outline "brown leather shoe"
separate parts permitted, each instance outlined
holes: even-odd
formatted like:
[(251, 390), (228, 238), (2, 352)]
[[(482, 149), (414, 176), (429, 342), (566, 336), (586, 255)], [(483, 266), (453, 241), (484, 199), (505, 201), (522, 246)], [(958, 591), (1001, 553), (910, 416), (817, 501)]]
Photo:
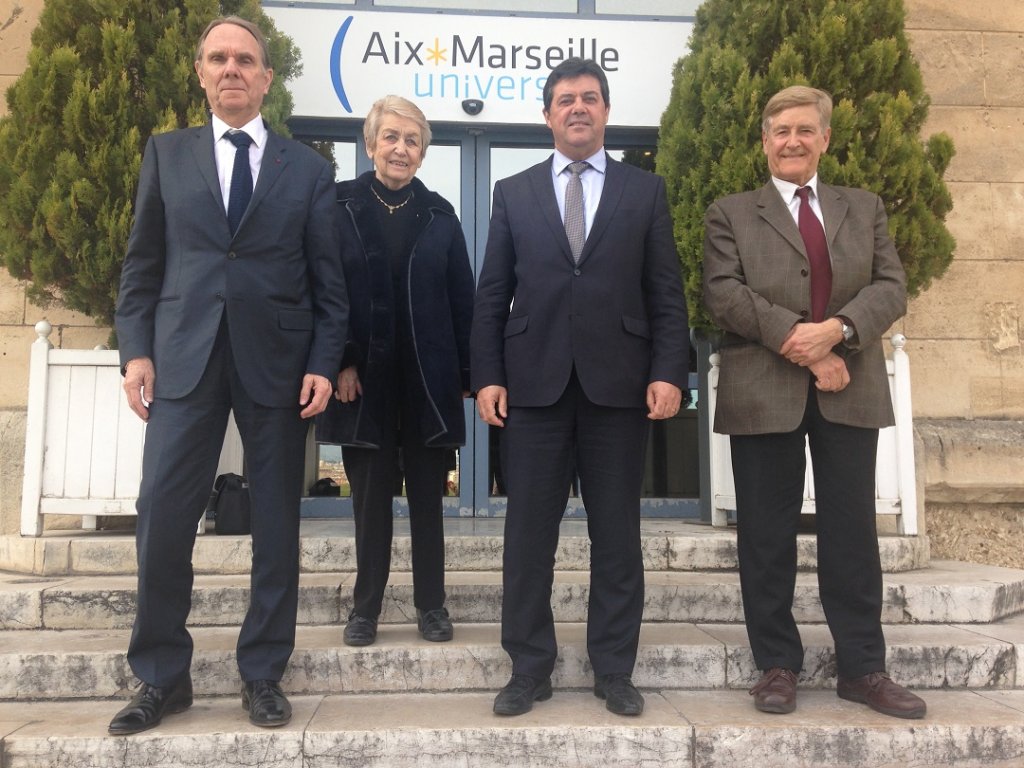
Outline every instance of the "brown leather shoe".
[(796, 694), (797, 678), (795, 673), (788, 669), (776, 667), (763, 672), (760, 679), (749, 692), (753, 696), (756, 709), (763, 712), (778, 714), (787, 714), (793, 712), (796, 707)]
[(926, 714), (926, 703), (919, 697), (891, 680), (886, 672), (875, 672), (858, 678), (850, 679), (838, 678), (837, 693), (840, 698), (860, 703), (864, 703), (876, 711), (890, 716), (909, 719), (920, 719)]

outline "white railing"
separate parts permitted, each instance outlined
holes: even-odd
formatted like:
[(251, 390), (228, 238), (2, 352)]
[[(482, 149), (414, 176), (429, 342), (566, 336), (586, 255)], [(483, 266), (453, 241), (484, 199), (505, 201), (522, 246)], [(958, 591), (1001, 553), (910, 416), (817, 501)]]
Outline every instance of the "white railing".
[[(51, 325), (44, 320), (34, 326), (38, 337), (31, 351), (22, 502), (21, 533), (25, 536), (40, 536), (45, 514), (82, 515), (82, 529), (95, 529), (98, 516), (134, 515), (141, 470), (145, 425), (128, 407), (121, 386), (119, 353), (104, 349), (82, 350), (53, 349), (48, 340)], [(905, 535), (917, 535), (917, 503), (909, 363), (904, 347), (907, 339), (898, 333), (891, 338), (894, 357), (886, 362), (895, 415), (896, 426), (880, 430), (876, 475), (876, 505), (878, 514), (898, 516), (898, 530)], [(712, 525), (726, 526), (729, 512), (736, 507), (728, 436), (709, 433), (712, 492)], [(234, 420), (230, 419), (217, 473), (242, 471), (242, 446)], [(719, 356), (712, 353), (709, 377), (709, 407), (712, 421), (716, 402)], [(809, 457), (803, 512), (814, 513), (814, 489)], [(307, 475), (315, 474), (315, 444), (310, 436), (307, 448)]]
[[(890, 389), (895, 415), (895, 426), (880, 430), (878, 443), (876, 469), (876, 513), (882, 515), (896, 515), (899, 534), (917, 535), (917, 498), (909, 360), (905, 351), (906, 339), (902, 334), (894, 334), (890, 340), (893, 347), (893, 358), (886, 361)], [(712, 525), (727, 526), (728, 513), (736, 509), (729, 436), (714, 433), (712, 428), (709, 432), (712, 496)], [(717, 396), (720, 356), (715, 353), (710, 356), (711, 365), (708, 384), (710, 422), (713, 426)], [(815, 511), (815, 498), (810, 456), (808, 452), (802, 513), (811, 514)]]
[[(141, 474), (145, 423), (130, 410), (122, 389), (118, 351), (102, 349), (80, 350), (53, 349), (48, 339), (52, 327), (45, 319), (34, 326), (38, 337), (31, 350), (22, 501), (21, 532), (24, 537), (42, 534), (44, 514), (81, 515), (83, 529), (96, 529), (98, 516), (134, 515)], [(217, 472), (242, 472), (242, 445), (236, 426), (231, 417)]]

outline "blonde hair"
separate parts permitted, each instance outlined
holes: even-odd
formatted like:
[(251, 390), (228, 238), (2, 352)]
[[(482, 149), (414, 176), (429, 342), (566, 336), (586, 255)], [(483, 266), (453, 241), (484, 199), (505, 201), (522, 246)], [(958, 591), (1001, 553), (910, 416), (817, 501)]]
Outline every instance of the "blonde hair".
[(432, 138), (432, 133), (428, 122), (423, 113), (414, 103), (403, 97), (394, 95), (388, 95), (376, 101), (372, 106), (364, 122), (363, 135), (367, 148), (371, 150), (375, 148), (377, 134), (383, 117), (388, 114), (411, 120), (419, 126), (422, 144), (422, 152), (424, 156)]
[(830, 127), (833, 104), (831, 96), (825, 91), (805, 86), (795, 85), (783, 89), (770, 98), (765, 107), (762, 114), (762, 130), (767, 133), (770, 129), (772, 118), (785, 110), (795, 107), (813, 105), (818, 109), (821, 129), (823, 133)]

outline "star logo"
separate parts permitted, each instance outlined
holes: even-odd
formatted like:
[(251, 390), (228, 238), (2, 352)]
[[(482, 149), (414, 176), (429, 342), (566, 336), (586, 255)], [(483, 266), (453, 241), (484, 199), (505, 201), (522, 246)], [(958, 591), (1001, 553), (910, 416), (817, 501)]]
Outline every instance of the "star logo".
[(435, 37), (433, 48), (427, 48), (427, 59), (434, 62), (435, 66), (439, 66), (442, 61), (447, 61), (447, 48), (441, 48), (440, 45), (439, 38)]

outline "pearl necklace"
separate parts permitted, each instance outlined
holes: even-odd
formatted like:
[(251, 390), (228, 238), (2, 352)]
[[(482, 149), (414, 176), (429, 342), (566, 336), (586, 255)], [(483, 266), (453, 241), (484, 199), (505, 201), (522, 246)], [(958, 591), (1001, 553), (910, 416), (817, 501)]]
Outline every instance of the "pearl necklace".
[(378, 201), (388, 209), (389, 215), (393, 215), (395, 211), (407, 205), (414, 196), (414, 191), (410, 191), (409, 196), (402, 202), (396, 205), (392, 205), (386, 202), (379, 194), (373, 186), (371, 186), (371, 190)]

